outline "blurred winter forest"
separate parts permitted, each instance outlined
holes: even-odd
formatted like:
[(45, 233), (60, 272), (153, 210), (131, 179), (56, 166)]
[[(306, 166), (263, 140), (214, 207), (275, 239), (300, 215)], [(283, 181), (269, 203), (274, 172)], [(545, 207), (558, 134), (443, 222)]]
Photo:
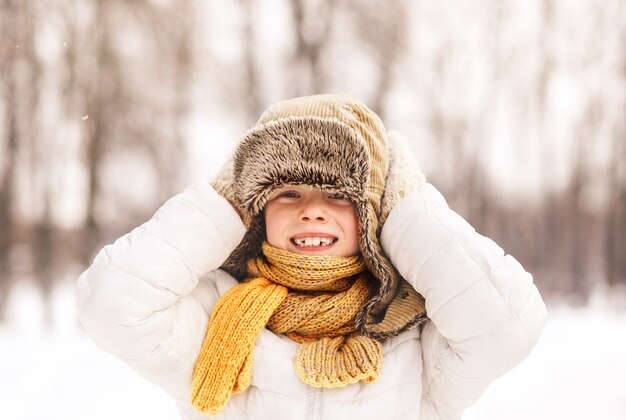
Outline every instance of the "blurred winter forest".
[(405, 133), (430, 181), (442, 191), (453, 208), (519, 260), (532, 273), (542, 293), (584, 304), (597, 289), (611, 295), (626, 288), (626, 7), (623, 0), (573, 1), (565, 0), (381, 1), (365, 0), (241, 0), (229, 2), (194, 0), (0, 0), (0, 318), (13, 288), (21, 282), (33, 282), (46, 298), (60, 282), (73, 282), (101, 247), (149, 218), (164, 201), (198, 177), (212, 177), (245, 131), (268, 105), (288, 97), (327, 92), (347, 92), (362, 99), (381, 116), (387, 127)]

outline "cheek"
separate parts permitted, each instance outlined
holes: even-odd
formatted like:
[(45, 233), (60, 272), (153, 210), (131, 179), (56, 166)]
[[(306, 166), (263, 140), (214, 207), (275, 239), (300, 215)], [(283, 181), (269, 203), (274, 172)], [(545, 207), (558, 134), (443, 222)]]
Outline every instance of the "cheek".
[(269, 244), (273, 246), (277, 246), (280, 238), (279, 234), (281, 230), (280, 222), (281, 218), (279, 212), (275, 211), (271, 206), (267, 206), (264, 213), (265, 223), (265, 227), (266, 239)]
[(359, 240), (359, 224), (354, 210), (345, 214), (343, 218), (343, 223), (344, 231), (347, 236), (348, 242), (352, 251), (357, 253), (360, 249)]
[(359, 233), (359, 229), (358, 224), (357, 222), (354, 223), (353, 234), (353, 240), (354, 246), (358, 249), (360, 249)]

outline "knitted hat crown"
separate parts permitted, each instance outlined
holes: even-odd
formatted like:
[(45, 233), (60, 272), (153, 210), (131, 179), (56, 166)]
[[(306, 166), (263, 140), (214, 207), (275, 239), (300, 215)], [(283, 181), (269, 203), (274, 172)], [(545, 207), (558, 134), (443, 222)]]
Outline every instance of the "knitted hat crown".
[(385, 128), (379, 117), (363, 103), (347, 95), (317, 95), (293, 99), (276, 104), (263, 113), (256, 125), (245, 134), (234, 155), (234, 186), (237, 203), (251, 216), (251, 224), (242, 242), (222, 267), (241, 280), (247, 276), (246, 263), (249, 259), (259, 256), (265, 233), (263, 209), (274, 191), (286, 185), (307, 185), (327, 190), (339, 191), (348, 196), (354, 204), (359, 226), (360, 249), (369, 270), (379, 282), (376, 293), (363, 307), (357, 319), (357, 327), (362, 333), (375, 338), (383, 338), (398, 334), (424, 318), (423, 300), (410, 285), (401, 279), (379, 245), (380, 221), (386, 219), (382, 206), (386, 178), (389, 170), (387, 138)]

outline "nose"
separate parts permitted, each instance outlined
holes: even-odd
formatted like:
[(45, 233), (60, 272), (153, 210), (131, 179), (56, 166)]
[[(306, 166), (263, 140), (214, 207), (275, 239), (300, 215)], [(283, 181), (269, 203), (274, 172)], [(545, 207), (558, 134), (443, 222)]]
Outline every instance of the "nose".
[(301, 222), (309, 222), (314, 221), (324, 223), (326, 222), (328, 218), (326, 206), (322, 199), (314, 198), (304, 201), (300, 210), (299, 218)]

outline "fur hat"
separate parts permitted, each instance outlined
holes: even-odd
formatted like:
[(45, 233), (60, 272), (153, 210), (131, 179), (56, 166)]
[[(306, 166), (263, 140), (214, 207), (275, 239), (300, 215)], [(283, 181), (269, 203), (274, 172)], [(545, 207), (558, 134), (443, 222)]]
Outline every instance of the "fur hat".
[(232, 165), (232, 181), (226, 185), (248, 222), (249, 228), (243, 240), (222, 267), (242, 281), (247, 275), (246, 261), (261, 254), (261, 244), (265, 237), (263, 210), (273, 191), (287, 184), (306, 185), (339, 191), (347, 195), (354, 203), (359, 226), (361, 252), (369, 270), (378, 281), (376, 293), (363, 307), (357, 318), (357, 327), (363, 334), (380, 339), (396, 335), (426, 319), (423, 298), (399, 275), (381, 249), (379, 236), (382, 225), (397, 198), (402, 196), (397, 187), (391, 188), (393, 194), (386, 194), (386, 183), (390, 177), (390, 158), (387, 132), (380, 118), (363, 103), (347, 95), (318, 95), (287, 100), (276, 104), (263, 113), (256, 125), (245, 134), (234, 155)]

